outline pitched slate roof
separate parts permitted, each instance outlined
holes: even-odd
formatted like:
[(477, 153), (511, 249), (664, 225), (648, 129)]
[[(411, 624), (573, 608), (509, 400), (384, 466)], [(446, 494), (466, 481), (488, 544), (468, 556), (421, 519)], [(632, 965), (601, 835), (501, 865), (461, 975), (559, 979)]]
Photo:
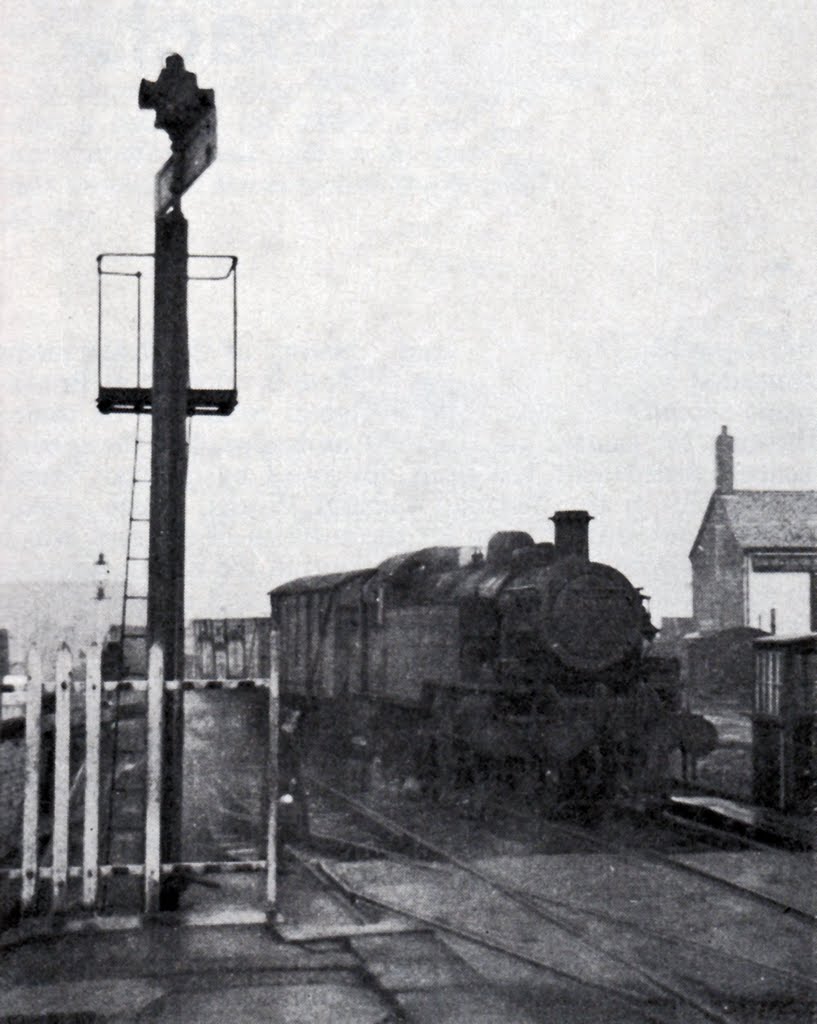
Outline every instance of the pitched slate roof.
[(717, 503), (721, 503), (737, 543), (744, 549), (772, 548), (783, 549), (817, 549), (817, 491), (736, 491), (729, 493), (713, 493), (692, 551), (694, 551), (705, 523)]
[(722, 495), (729, 521), (738, 542), (743, 548), (774, 547), (817, 547), (817, 491), (739, 491)]

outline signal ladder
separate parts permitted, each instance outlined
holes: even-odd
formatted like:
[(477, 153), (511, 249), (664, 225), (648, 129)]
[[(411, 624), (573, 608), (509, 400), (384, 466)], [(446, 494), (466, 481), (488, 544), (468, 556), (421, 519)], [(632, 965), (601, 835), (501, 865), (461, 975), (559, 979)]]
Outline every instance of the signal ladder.
[[(103, 863), (132, 863), (140, 861), (144, 854), (144, 828), (146, 797), (146, 691), (118, 687), (112, 699), (107, 782), (107, 805), (103, 809), (103, 831), (100, 851)], [(118, 679), (147, 678), (147, 603), (150, 506), (152, 416), (148, 413), (138, 413), (136, 419), (119, 647), (115, 672)], [(105, 903), (113, 896), (110, 885), (104, 885), (102, 896)]]

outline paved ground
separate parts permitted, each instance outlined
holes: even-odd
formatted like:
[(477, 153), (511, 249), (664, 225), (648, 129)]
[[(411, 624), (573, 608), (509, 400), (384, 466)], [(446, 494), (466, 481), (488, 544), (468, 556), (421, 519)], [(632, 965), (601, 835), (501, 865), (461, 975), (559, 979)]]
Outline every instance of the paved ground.
[[(198, 927), (151, 924), (134, 931), (58, 935), (0, 948), (0, 1021), (15, 1023), (99, 1021), (249, 1024), (368, 1024), (492, 1024), (581, 1021), (585, 1024), (640, 1024), (651, 1021), (691, 1024), (711, 1020), (741, 1024), (805, 1024), (815, 1019), (809, 980), (814, 964), (814, 928), (800, 916), (721, 892), (708, 880), (597, 854), (490, 857), (478, 866), (506, 884), (541, 900), (548, 911), (569, 925), (568, 932), (483, 887), (483, 883), (448, 866), (374, 861), (327, 865), (348, 885), (428, 922), (382, 910), (366, 911), (312, 883), (311, 873), (294, 867), (281, 881), (281, 907), (287, 919), (277, 935), (263, 923)], [(807, 855), (732, 853), (684, 856), (697, 867), (750, 884), (807, 912), (814, 864)], [(233, 876), (221, 890), (189, 890), (184, 901), (220, 913), (233, 901), (258, 899), (257, 880)], [(655, 977), (677, 987), (675, 994), (654, 984)]]
[(390, 1006), (368, 983), (357, 955), (337, 942), (305, 949), (280, 943), (262, 926), (174, 928), (159, 925), (134, 932), (68, 936), (32, 942), (3, 953), (0, 1019), (18, 1021), (123, 1021), (188, 1022), (192, 1024), (269, 1021), (275, 1024), (346, 1024), (388, 1021)]
[(5, 951), (2, 971), (4, 990), (0, 995), (0, 1019), (22, 1024), (32, 1021), (105, 1021), (212, 1024), (369, 1024), (403, 1021), (425, 1024), (493, 1024), (561, 1019), (529, 1011), (513, 994), (490, 982), (431, 933), (358, 937), (347, 942), (318, 942), (302, 948), (279, 943), (262, 927), (183, 929), (155, 928), (131, 934), (74, 936)]

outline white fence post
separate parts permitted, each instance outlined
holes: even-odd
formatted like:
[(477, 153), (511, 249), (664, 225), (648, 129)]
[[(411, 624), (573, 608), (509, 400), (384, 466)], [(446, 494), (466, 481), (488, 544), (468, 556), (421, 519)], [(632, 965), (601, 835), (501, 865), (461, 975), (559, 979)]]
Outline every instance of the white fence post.
[(68, 872), (69, 811), (70, 783), (71, 679), (72, 661), (70, 649), (64, 642), (57, 653), (55, 699), (54, 804), (52, 847), (52, 906), (55, 911), (64, 910)]
[(82, 904), (87, 909), (93, 909), (96, 904), (98, 885), (99, 829), (100, 749), (101, 673), (101, 650), (95, 642), (88, 652), (86, 667), (85, 698), (86, 749), (85, 758), (84, 823), (83, 850), (83, 885)]
[(40, 803), (41, 708), (42, 704), (42, 675), (40, 654), (34, 648), (28, 655), (28, 677), (26, 693), (24, 807), (23, 812), (21, 905), (23, 913), (30, 910), (35, 899), (38, 879), (39, 817)]
[(149, 654), (147, 704), (147, 740), (146, 763), (147, 778), (146, 793), (144, 887), (144, 911), (150, 913), (158, 911), (161, 879), (161, 798), (162, 768), (162, 728), (165, 678), (162, 647), (158, 644), (152, 644)]
[(279, 639), (278, 632), (273, 630), (270, 634), (269, 720), (269, 729), (267, 767), (267, 792), (268, 796), (267, 821), (267, 880), (266, 893), (267, 913), (272, 915), (276, 912), (277, 898), (277, 812), (279, 790), (278, 781), (278, 733), (279, 711)]

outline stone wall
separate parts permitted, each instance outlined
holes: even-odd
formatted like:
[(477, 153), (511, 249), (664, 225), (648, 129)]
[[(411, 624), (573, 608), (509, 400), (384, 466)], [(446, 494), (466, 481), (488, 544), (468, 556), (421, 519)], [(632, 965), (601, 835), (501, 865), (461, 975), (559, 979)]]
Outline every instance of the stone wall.
[(733, 535), (722, 505), (716, 503), (691, 558), (693, 583), (693, 613), (699, 632), (704, 632), (744, 625), (743, 554)]

